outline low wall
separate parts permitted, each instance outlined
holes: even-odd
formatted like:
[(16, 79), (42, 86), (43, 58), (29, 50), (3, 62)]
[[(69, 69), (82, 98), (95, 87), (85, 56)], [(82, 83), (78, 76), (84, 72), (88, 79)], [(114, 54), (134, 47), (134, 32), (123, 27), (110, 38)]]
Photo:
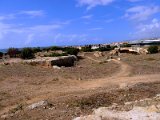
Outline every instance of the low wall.
[(61, 67), (62, 66), (68, 67), (73, 66), (75, 62), (77, 59), (77, 57), (73, 55), (69, 55), (69, 56), (54, 57), (44, 57), (31, 60), (24, 60), (24, 62), (23, 63), (36, 66), (38, 65), (48, 67), (57, 66)]

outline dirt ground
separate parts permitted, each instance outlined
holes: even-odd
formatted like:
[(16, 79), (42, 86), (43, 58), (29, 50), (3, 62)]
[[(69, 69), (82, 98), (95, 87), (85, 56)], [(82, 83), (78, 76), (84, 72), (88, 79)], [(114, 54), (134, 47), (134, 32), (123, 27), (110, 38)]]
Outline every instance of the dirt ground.
[[(90, 54), (89, 55), (85, 55), (83, 59), (79, 60), (74, 67), (64, 68), (57, 70), (50, 68), (44, 68), (42, 67), (19, 64), (7, 65), (0, 65), (0, 116), (9, 114), (5, 119), (10, 120), (70, 120), (76, 117), (89, 114), (94, 110), (92, 109), (102, 106), (109, 106), (115, 103), (122, 105), (126, 102), (134, 101), (152, 97), (160, 93), (160, 61), (159, 63), (160, 58), (159, 54), (149, 55), (131, 55), (121, 54), (121, 61), (114, 60), (107, 62), (99, 62), (106, 58), (106, 56), (97, 58)], [(46, 100), (50, 103), (50, 107), (41, 107), (31, 110), (25, 109), (27, 106), (42, 100)], [(4, 119), (1, 117), (0, 119)]]

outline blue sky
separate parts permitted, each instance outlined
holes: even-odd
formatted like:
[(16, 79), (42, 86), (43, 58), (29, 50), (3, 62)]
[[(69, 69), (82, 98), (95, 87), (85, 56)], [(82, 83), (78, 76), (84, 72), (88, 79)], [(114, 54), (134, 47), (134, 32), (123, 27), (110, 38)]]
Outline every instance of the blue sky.
[(16, 47), (39, 46), (64, 45), (80, 45), (85, 44), (104, 43), (108, 43), (116, 41), (130, 40), (143, 38), (154, 37), (160, 37), (160, 0), (0, 0), (0, 48)]

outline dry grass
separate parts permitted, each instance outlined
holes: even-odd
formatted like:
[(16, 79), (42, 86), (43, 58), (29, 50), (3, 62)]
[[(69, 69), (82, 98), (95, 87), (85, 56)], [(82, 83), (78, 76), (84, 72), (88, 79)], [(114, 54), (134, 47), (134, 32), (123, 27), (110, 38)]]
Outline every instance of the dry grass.
[[(62, 68), (57, 70), (50, 68), (45, 68), (26, 65), (20, 64), (9, 65), (0, 67), (0, 113), (6, 108), (14, 113), (18, 110), (21, 112), (8, 119), (11, 120), (26, 120), (30, 119), (33, 120), (37, 119), (60, 120), (69, 120), (73, 118), (81, 115), (85, 115), (92, 112), (92, 109), (101, 106), (108, 106), (114, 103), (122, 105), (126, 102), (131, 101), (138, 100), (155, 96), (156, 94), (160, 93), (160, 82), (151, 83), (150, 78), (156, 81), (159, 76), (154, 77), (145, 77), (146, 74), (153, 74), (160, 73), (160, 54), (146, 55), (128, 55), (122, 54), (122, 63), (128, 63), (131, 68), (131, 76), (125, 76), (118, 74), (120, 73), (128, 72), (129, 68), (121, 69), (122, 65), (119, 64), (112, 61), (104, 63), (97, 63), (88, 59), (82, 59), (76, 63), (76, 67)], [(34, 110), (26, 111), (20, 110), (23, 109), (22, 103), (31, 104), (41, 100), (47, 100), (51, 101), (49, 102), (55, 106), (53, 110), (40, 108)], [(126, 89), (118, 89), (119, 84), (125, 82), (132, 85), (134, 83), (145, 82), (148, 80), (149, 83), (142, 83)], [(10, 109), (10, 107), (16, 105), (15, 109)], [(96, 58), (96, 60), (103, 59), (105, 58)], [(96, 85), (99, 85), (97, 89)]]
[(160, 73), (160, 54), (156, 54), (140, 55), (133, 55), (123, 54), (122, 57), (122, 61), (126, 62), (127, 63), (131, 66), (133, 70), (132, 71), (132, 75), (148, 74), (155, 74)]

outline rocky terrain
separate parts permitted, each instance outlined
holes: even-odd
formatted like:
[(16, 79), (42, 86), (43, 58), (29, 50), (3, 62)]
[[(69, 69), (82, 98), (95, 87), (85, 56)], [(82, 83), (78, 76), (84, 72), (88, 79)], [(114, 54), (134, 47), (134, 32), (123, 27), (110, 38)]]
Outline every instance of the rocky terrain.
[(40, 66), (34, 66), (25, 64), (17, 63), (5, 65), (1, 64), (0, 67), (0, 115), (0, 119), (15, 120), (29, 120), (27, 119), (35, 120), (39, 119), (46, 120), (73, 120), (71, 119), (80, 120), (125, 120), (132, 119), (136, 120), (140, 119), (145, 120), (149, 119), (153, 120), (160, 119), (159, 115), (160, 93), (160, 69), (159, 54), (149, 55), (135, 55), (121, 54), (120, 58), (115, 58), (111, 60), (108, 59), (108, 53), (98, 54), (96, 52), (96, 58), (94, 53), (85, 53), (75, 64), (75, 66), (69, 67), (47, 68)]

